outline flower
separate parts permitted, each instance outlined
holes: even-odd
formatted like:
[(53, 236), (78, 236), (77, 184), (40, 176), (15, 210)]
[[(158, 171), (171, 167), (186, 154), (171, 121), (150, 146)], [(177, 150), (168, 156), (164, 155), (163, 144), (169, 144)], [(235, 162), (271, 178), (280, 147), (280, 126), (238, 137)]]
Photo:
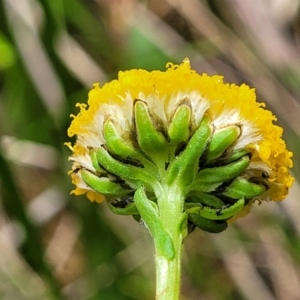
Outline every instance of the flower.
[[(162, 186), (170, 187), (177, 185), (185, 200), (184, 210), (190, 212), (190, 222), (198, 226), (194, 207), (208, 212), (201, 215), (207, 220), (227, 220), (235, 215), (247, 212), (255, 200), (261, 201), (266, 200), (280, 201), (285, 198), (294, 179), (290, 174), (292, 153), (287, 150), (282, 135), (282, 128), (274, 124), (276, 118), (269, 110), (265, 109), (265, 104), (256, 102), (255, 91), (245, 84), (239, 85), (223, 83), (223, 76), (200, 75), (191, 69), (189, 60), (185, 59), (179, 66), (168, 63), (166, 72), (158, 71), (132, 70), (119, 73), (118, 79), (101, 86), (97, 83), (89, 93), (88, 104), (77, 104), (80, 110), (79, 114), (74, 117), (68, 132), (69, 137), (77, 136), (75, 144), (67, 143), (73, 153), (71, 157), (73, 164), (70, 174), (75, 187), (74, 195), (86, 194), (90, 200), (100, 202), (107, 198), (114, 208), (126, 209), (132, 202), (135, 191), (139, 186), (144, 186), (149, 199), (156, 202), (155, 197), (159, 197)], [(228, 212), (235, 207), (239, 206), (234, 213)], [(242, 205), (238, 204), (242, 198)]]

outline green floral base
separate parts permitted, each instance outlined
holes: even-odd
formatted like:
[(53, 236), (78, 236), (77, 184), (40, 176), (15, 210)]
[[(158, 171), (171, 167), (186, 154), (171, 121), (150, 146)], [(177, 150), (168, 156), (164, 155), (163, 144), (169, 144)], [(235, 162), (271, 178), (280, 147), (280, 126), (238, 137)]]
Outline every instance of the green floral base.
[(209, 116), (205, 115), (197, 128), (193, 130), (191, 124), (192, 120), (191, 111), (187, 101), (177, 107), (171, 122), (169, 128), (160, 128), (153, 120), (146, 103), (137, 99), (134, 105), (134, 129), (127, 137), (123, 137), (113, 119), (105, 120), (103, 134), (107, 143), (103, 147), (89, 150), (96, 173), (84, 169), (80, 170), (83, 181), (95, 191), (106, 196), (111, 210), (115, 213), (120, 214), (133, 215), (137, 220), (141, 220), (148, 229), (153, 238), (156, 251), (157, 285), (157, 299), (178, 299), (180, 282), (180, 256), (183, 239), (196, 227), (209, 232), (217, 233), (226, 229), (228, 220), (234, 216), (252, 199), (264, 193), (267, 187), (261, 178), (262, 173), (246, 172), (250, 163), (251, 153), (246, 150), (233, 151), (233, 147), (240, 134), (240, 127), (236, 125), (231, 125), (218, 130), (212, 126)]

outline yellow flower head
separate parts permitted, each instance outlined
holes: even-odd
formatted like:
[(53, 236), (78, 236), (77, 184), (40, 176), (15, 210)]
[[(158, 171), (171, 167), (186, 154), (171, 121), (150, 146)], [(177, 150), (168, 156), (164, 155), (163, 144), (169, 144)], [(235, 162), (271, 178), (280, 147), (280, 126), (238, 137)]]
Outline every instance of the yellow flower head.
[[(68, 132), (69, 137), (76, 136), (76, 145), (67, 144), (73, 152), (71, 159), (74, 163), (70, 173), (75, 187), (74, 194), (78, 195), (86, 193), (88, 198), (93, 201), (101, 202), (105, 197), (83, 179), (83, 170), (91, 172), (103, 181), (121, 185), (123, 197), (111, 196), (123, 200), (132, 195), (134, 188), (140, 184), (137, 179), (122, 179), (121, 173), (97, 163), (97, 150), (103, 148), (116, 160), (127, 166), (134, 166), (133, 171), (137, 169), (148, 170), (151, 177), (160, 184), (165, 184), (164, 175), (181, 153), (183, 149), (187, 148), (193, 135), (204, 121), (205, 116), (208, 120), (209, 134), (195, 168), (195, 175), (186, 180), (186, 186), (183, 190), (188, 200), (197, 192), (221, 199), (226, 204), (227, 198), (233, 197), (234, 188), (228, 188), (236, 178), (225, 178), (222, 183), (215, 183), (205, 187), (203, 178), (216, 168), (232, 163), (235, 154), (239, 160), (242, 156), (237, 153), (246, 153), (249, 161), (237, 175), (240, 179), (237, 185), (246, 180), (263, 188), (259, 194), (246, 201), (245, 212), (254, 200), (283, 200), (294, 180), (290, 173), (292, 153), (288, 151), (282, 137), (282, 128), (274, 124), (276, 118), (270, 111), (265, 109), (265, 104), (256, 102), (255, 90), (246, 85), (224, 84), (222, 76), (200, 75), (190, 68), (190, 61), (186, 58), (181, 65), (168, 64), (166, 72), (158, 71), (132, 70), (119, 73), (118, 80), (114, 80), (102, 86), (95, 84), (89, 95), (88, 104), (76, 104), (80, 109), (79, 115), (75, 115)], [(153, 122), (151, 126), (157, 130), (156, 138), (159, 155), (153, 154), (156, 149), (150, 149), (151, 141), (141, 141), (144, 133), (139, 133), (140, 128), (138, 123), (148, 118)], [(124, 142), (124, 152), (120, 153), (107, 143), (110, 130)], [(146, 116), (137, 122), (136, 110)], [(188, 124), (181, 133), (180, 122)], [(110, 138), (112, 145), (117, 138)], [(198, 183), (203, 189), (197, 188)], [(114, 184), (111, 188), (117, 188)], [(205, 172), (200, 173), (205, 168)]]

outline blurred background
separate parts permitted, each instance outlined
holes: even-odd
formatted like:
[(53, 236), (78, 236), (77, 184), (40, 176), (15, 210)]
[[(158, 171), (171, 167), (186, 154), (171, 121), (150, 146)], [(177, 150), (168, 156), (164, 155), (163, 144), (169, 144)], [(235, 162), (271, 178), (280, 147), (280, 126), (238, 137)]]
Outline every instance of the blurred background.
[[(223, 74), (226, 82), (245, 83), (256, 88), (259, 99), (278, 115), (278, 123), (286, 129), (284, 135), (290, 150), (294, 152), (294, 176), (300, 179), (300, 124), (300, 15), (299, 0), (150, 0), (146, 1), (128, 0), (0, 0), (0, 277), (0, 300), (72, 299), (107, 300), (155, 299), (155, 279), (152, 243), (146, 230), (129, 217), (117, 216), (108, 211), (106, 205), (90, 203), (85, 197), (75, 197), (69, 194), (72, 188), (67, 172), (70, 168), (69, 149), (62, 144), (69, 139), (66, 132), (70, 122), (70, 114), (77, 114), (76, 102), (86, 102), (88, 91), (94, 82), (104, 83), (116, 77), (119, 70), (132, 68), (159, 69), (164, 70), (167, 62), (180, 63), (185, 57), (189, 57), (193, 68), (200, 73)], [(183, 255), (182, 286), (182, 300), (264, 299), (297, 300), (300, 294), (300, 190), (296, 181), (287, 199), (281, 203), (265, 203), (253, 209), (252, 214), (238, 221), (221, 234), (215, 235), (195, 230), (186, 240)]]

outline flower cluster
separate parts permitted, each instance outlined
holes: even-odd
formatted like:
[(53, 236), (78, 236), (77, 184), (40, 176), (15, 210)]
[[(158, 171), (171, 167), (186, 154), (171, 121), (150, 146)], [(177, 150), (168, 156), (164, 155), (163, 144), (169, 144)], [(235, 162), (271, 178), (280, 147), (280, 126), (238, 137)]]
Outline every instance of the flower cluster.
[(101, 87), (96, 83), (89, 94), (88, 104), (77, 104), (81, 111), (74, 117), (68, 132), (70, 137), (76, 136), (76, 144), (66, 143), (73, 152), (71, 158), (73, 165), (70, 174), (75, 187), (74, 195), (86, 194), (91, 201), (101, 202), (106, 198), (114, 212), (139, 216), (139, 212), (135, 205), (134, 197), (136, 190), (142, 187), (150, 202), (159, 205), (157, 199), (166, 191), (173, 190), (173, 195), (177, 194), (184, 199), (182, 210), (188, 217), (189, 224), (213, 232), (219, 232), (226, 228), (228, 219), (247, 213), (254, 201), (272, 200), (277, 201), (285, 198), (294, 179), (290, 174), (292, 152), (288, 151), (282, 137), (282, 128), (274, 124), (276, 117), (269, 111), (265, 109), (265, 104), (256, 102), (255, 91), (246, 85), (224, 84), (222, 76), (199, 75), (191, 69), (189, 60), (185, 59), (181, 65), (168, 64), (165, 72), (158, 71), (132, 70), (119, 73), (118, 80), (114, 80)]

